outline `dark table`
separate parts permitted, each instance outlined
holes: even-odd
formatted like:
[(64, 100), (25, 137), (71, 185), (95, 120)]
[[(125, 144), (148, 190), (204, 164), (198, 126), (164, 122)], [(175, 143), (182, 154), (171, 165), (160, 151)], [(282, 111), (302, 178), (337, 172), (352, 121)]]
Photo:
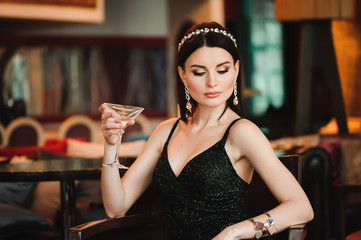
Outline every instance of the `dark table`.
[[(0, 182), (14, 182), (37, 181), (60, 181), (61, 197), (61, 209), (62, 219), (63, 239), (67, 240), (69, 228), (75, 225), (75, 180), (84, 180), (99, 179), (101, 175), (101, 171), (102, 159), (84, 159), (76, 158), (72, 159), (63, 159), (39, 160), (29, 163), (8, 164), (0, 163)], [(121, 176), (127, 170), (120, 169)]]

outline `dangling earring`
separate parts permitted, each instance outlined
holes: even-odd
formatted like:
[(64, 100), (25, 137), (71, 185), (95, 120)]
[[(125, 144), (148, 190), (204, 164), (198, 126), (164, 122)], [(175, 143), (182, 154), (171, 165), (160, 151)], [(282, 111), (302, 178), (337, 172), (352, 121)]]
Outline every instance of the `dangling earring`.
[(189, 87), (187, 86), (185, 86), (185, 97), (187, 101), (186, 105), (186, 109), (191, 113), (193, 112), (191, 112), (192, 108), (192, 104), (190, 102)]
[(238, 105), (237, 89), (237, 82), (235, 82), (233, 88), (234, 98), (233, 103), (234, 105)]

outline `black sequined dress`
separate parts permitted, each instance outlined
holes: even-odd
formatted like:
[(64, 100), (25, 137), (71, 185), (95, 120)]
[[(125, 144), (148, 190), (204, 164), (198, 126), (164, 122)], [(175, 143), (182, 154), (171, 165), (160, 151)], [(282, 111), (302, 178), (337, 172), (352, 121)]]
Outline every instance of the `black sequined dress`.
[(160, 196), (165, 212), (167, 216), (170, 238), (180, 240), (195, 240), (200, 239), (208, 240), (213, 238), (225, 228), (246, 219), (244, 211), (244, 206), (248, 189), (248, 183), (241, 179), (235, 170), (225, 150), (225, 144), (231, 127), (238, 119), (230, 124), (221, 140), (189, 161), (177, 178), (168, 161), (167, 147), (174, 131), (178, 124), (179, 120), (174, 125), (165, 144), (153, 174), (152, 184)]

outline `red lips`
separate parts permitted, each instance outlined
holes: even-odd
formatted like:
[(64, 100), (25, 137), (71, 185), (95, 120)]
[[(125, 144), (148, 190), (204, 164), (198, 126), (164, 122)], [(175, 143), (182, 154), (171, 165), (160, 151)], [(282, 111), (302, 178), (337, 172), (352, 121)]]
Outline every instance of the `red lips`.
[(206, 96), (210, 98), (215, 98), (219, 96), (220, 94), (220, 92), (212, 91), (210, 92), (208, 92), (204, 94)]

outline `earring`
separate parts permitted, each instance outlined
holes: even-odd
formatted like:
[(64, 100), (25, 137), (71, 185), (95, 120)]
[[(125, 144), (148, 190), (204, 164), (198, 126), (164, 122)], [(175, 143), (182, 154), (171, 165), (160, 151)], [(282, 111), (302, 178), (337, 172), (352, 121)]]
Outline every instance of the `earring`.
[(234, 98), (233, 103), (234, 105), (238, 105), (237, 89), (237, 82), (235, 82), (233, 88)]
[(192, 108), (192, 104), (190, 102), (189, 87), (187, 86), (185, 86), (185, 97), (187, 101), (186, 105), (186, 109), (191, 113)]

